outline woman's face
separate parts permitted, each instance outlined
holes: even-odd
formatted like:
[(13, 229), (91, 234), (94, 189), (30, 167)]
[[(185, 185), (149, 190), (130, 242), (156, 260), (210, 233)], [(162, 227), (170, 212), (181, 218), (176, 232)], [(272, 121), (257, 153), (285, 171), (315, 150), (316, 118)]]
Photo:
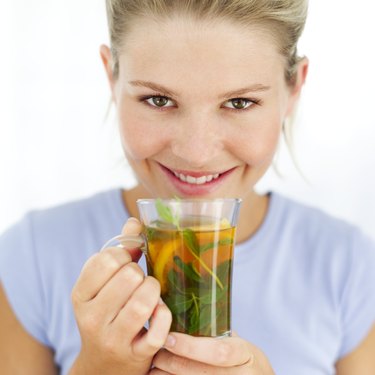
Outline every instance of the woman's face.
[[(284, 78), (284, 61), (271, 38), (263, 32), (221, 21), (213, 23), (177, 19), (158, 23), (150, 20), (139, 22), (126, 38), (119, 62), (119, 77), (111, 83), (114, 100), (117, 108), (122, 145), (127, 158), (137, 176), (139, 182), (155, 197), (244, 197), (265, 172), (272, 161), (279, 139), (283, 121), (292, 110), (300, 88), (288, 88)], [(102, 49), (102, 55), (109, 71), (109, 51)]]

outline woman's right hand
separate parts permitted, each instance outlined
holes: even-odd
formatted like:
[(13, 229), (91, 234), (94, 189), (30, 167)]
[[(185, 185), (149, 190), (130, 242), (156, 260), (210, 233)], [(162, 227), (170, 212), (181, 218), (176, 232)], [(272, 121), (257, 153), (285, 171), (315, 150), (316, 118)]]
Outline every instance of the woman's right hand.
[[(75, 314), (81, 337), (82, 345), (80, 353), (69, 375), (90, 374), (104, 374), (109, 375), (113, 374), (142, 375), (148, 373), (154, 355), (163, 346), (168, 334), (172, 319), (170, 311), (160, 298), (160, 284), (155, 278), (144, 275), (142, 270), (136, 262), (141, 256), (140, 250), (129, 251), (116, 247), (110, 247), (91, 257), (85, 264), (72, 292), (72, 298)], [(141, 230), (141, 225), (137, 219), (130, 218), (125, 225), (123, 230), (124, 234), (139, 234)], [(145, 323), (151, 318), (151, 323), (148, 332), (144, 327)]]

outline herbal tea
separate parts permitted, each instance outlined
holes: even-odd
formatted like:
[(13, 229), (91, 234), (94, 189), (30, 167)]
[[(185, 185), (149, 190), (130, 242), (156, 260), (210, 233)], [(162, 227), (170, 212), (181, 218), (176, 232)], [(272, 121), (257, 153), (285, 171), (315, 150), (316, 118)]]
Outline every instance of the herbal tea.
[[(235, 230), (226, 220), (215, 224), (196, 225), (196, 220), (186, 219), (180, 219), (178, 227), (163, 222), (157, 221), (146, 227), (148, 250), (146, 254), (148, 273), (160, 281), (162, 298), (172, 312), (173, 318), (171, 330), (190, 334), (196, 336), (222, 336), (230, 333), (230, 319), (231, 271)], [(186, 224), (190, 221), (191, 225)]]

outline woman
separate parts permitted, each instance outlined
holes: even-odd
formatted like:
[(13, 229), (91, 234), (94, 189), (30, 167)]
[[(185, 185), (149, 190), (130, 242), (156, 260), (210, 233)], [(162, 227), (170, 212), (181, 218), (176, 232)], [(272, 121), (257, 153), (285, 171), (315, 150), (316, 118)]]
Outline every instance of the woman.
[[(112, 47), (101, 46), (101, 53), (117, 111), (124, 152), (139, 181), (133, 190), (104, 192), (88, 199), (43, 211), (32, 212), (1, 237), (0, 268), (1, 283), (0, 340), (1, 363), (6, 374), (148, 374), (297, 374), (375, 374), (374, 352), (375, 348), (375, 282), (374, 278), (375, 248), (358, 230), (317, 210), (304, 206), (273, 193), (258, 196), (252, 188), (270, 166), (282, 132), (295, 108), (307, 74), (308, 60), (297, 56), (296, 46), (305, 22), (307, 0), (236, 0), (230, 1), (106, 0)], [(137, 234), (140, 230), (135, 203), (138, 198), (175, 196), (183, 197), (241, 197), (243, 201), (238, 225), (233, 286), (233, 336), (219, 340), (169, 333), (172, 315), (160, 299), (160, 287), (156, 279), (144, 275), (145, 266), (139, 250), (126, 251), (110, 248), (98, 254), (97, 250), (125, 224), (123, 232)], [(143, 327), (152, 316), (152, 322), (147, 332)]]

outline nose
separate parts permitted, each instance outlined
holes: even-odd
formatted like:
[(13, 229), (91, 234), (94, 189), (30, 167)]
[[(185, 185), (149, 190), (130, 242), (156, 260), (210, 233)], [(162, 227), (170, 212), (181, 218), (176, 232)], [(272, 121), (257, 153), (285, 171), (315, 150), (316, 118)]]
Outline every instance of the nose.
[(223, 132), (220, 128), (218, 119), (206, 113), (201, 112), (181, 118), (176, 125), (171, 144), (173, 154), (191, 166), (198, 169), (210, 165), (210, 161), (215, 160), (224, 147), (223, 138)]

